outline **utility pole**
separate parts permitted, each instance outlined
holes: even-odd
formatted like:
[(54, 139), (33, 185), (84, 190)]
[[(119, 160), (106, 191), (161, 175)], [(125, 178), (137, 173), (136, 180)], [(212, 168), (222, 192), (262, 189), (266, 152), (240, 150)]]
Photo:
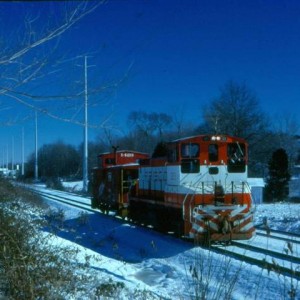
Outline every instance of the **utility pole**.
[(85, 73), (84, 71), (85, 77), (85, 89), (84, 108), (84, 146), (83, 165), (83, 191), (86, 192), (88, 191), (88, 102), (87, 83), (87, 56), (85, 56), (85, 63), (84, 67)]
[(23, 177), (25, 173), (24, 170), (24, 127), (22, 127), (22, 163), (21, 174)]
[(8, 156), (8, 143), (6, 146), (6, 161), (7, 173), (9, 169)]
[(14, 136), (12, 136), (12, 147), (11, 152), (12, 150), (11, 157), (11, 163), (12, 167), (11, 165), (12, 173), (13, 175), (14, 171)]
[(5, 164), (5, 151), (3, 147), (3, 151), (2, 162), (2, 166), (4, 172)]
[(37, 126), (38, 128), (37, 123), (37, 111), (35, 111), (35, 167), (34, 171), (35, 181), (38, 181), (38, 131)]

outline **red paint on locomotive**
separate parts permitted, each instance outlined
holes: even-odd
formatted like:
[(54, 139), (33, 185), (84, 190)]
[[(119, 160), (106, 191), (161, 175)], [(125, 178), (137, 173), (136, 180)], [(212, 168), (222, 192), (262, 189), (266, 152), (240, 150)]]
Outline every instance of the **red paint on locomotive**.
[[(247, 151), (248, 145), (244, 139), (225, 135), (216, 136), (210, 135), (200, 135), (176, 140), (167, 144), (167, 152), (164, 157), (156, 158), (149, 158), (148, 154), (126, 151), (119, 151), (100, 155), (99, 167), (94, 170), (94, 186), (93, 207), (98, 207), (104, 210), (113, 208), (121, 214), (135, 221), (153, 226), (161, 230), (176, 232), (178, 235), (196, 239), (201, 242), (220, 241), (227, 241), (233, 239), (249, 239), (254, 233), (251, 192), (247, 180)], [(107, 193), (103, 192), (105, 187)]]
[(135, 186), (138, 179), (138, 170), (140, 166), (140, 161), (149, 158), (149, 155), (144, 153), (133, 151), (121, 150), (119, 151), (115, 151), (111, 153), (103, 153), (98, 156), (98, 166), (93, 171), (93, 188), (92, 207), (97, 208), (105, 212), (110, 210), (114, 210), (123, 215), (126, 214), (128, 203), (128, 192), (134, 194)]

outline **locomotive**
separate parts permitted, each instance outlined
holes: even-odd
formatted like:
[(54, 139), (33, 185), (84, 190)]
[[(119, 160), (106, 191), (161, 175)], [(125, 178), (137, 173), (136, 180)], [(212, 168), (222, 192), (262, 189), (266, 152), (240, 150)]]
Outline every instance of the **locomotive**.
[(255, 234), (251, 193), (247, 180), (247, 173), (248, 145), (244, 139), (227, 135), (199, 135), (197, 136), (178, 139), (166, 144), (164, 153), (159, 157), (140, 152), (124, 150), (116, 150), (110, 153), (103, 153), (98, 156), (98, 165), (93, 171), (93, 188), (92, 207), (107, 212), (112, 210), (122, 217), (167, 232), (172, 232), (179, 236), (193, 239), (200, 243), (223, 242), (238, 239), (249, 239)]

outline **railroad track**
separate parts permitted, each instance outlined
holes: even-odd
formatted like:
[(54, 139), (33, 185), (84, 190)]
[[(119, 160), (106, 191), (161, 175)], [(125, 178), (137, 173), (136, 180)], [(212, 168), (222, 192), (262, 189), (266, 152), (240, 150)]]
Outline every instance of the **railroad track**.
[[(270, 234), (267, 233), (263, 230), (257, 229), (256, 237), (248, 241), (232, 241), (230, 245), (212, 245), (210, 249), (215, 253), (224, 254), (238, 260), (258, 266), (271, 272), (271, 271), (300, 280), (300, 236), (294, 234), (272, 230)], [(30, 187), (26, 186), (26, 187), (44, 198), (89, 211), (94, 212), (98, 212), (100, 210), (92, 209), (90, 203), (90, 199), (76, 195), (76, 194), (57, 191), (48, 192), (43, 189), (38, 189), (34, 187)]]
[(54, 190), (51, 190), (51, 192), (49, 192), (43, 189), (41, 189), (27, 185), (26, 184), (25, 188), (28, 189), (44, 198), (65, 204), (75, 207), (94, 212), (97, 212), (97, 210), (91, 208), (91, 200), (88, 198), (79, 196), (79, 195), (72, 193), (62, 192)]
[(265, 232), (267, 231), (259, 228), (256, 228), (256, 235), (267, 237), (265, 238), (271, 237), (274, 239), (283, 240), (287, 242), (292, 242), (295, 244), (300, 244), (300, 235), (295, 233), (281, 231), (279, 230), (275, 230), (271, 229), (269, 233)]
[(282, 232), (274, 232), (270, 234), (265, 234), (258, 229), (257, 236), (248, 241), (232, 241), (230, 245), (226, 246), (214, 245), (212, 247), (212, 251), (223, 254), (225, 254), (236, 259), (252, 264), (256, 265), (271, 272), (271, 271), (300, 280), (300, 241), (298, 235), (288, 234), (287, 235)]
[[(294, 278), (297, 280), (300, 280), (300, 270), (299, 265), (293, 263), (289, 265), (285, 263), (281, 265), (278, 261), (274, 258), (270, 260), (266, 256), (261, 258), (257, 258), (257, 252), (253, 252), (253, 257), (249, 252), (239, 253), (234, 250), (213, 247), (212, 251), (217, 253), (226, 255), (233, 258), (240, 260), (240, 261), (255, 265), (264, 269), (268, 270), (268, 272), (274, 272), (278, 274), (278, 275), (282, 275)], [(270, 258), (270, 255), (267, 256)]]

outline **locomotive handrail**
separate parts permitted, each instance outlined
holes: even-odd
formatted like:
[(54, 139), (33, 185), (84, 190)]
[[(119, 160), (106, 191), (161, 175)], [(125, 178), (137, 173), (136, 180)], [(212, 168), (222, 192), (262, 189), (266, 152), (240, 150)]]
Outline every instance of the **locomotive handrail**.
[[(189, 193), (188, 192), (185, 196), (184, 200), (183, 201), (182, 208), (183, 216), (183, 220), (186, 220), (185, 215), (186, 215), (185, 212), (185, 204), (187, 200), (189, 195), (192, 195)], [(191, 218), (191, 210), (190, 213), (190, 223), (192, 219)], [(193, 200), (193, 197), (192, 197), (190, 201)], [(190, 202), (189, 204), (189, 209), (190, 207)]]
[[(186, 193), (186, 194), (184, 198), (182, 206), (183, 220), (185, 220), (185, 205), (189, 195), (192, 195), (192, 199), (191, 197), (189, 205), (190, 212), (189, 217), (190, 215), (189, 221), (192, 222), (192, 221), (191, 205), (190, 204), (193, 199), (194, 201), (194, 196), (196, 191), (194, 190), (193, 194), (191, 193)], [(191, 187), (198, 188), (203, 181), (200, 180), (208, 173), (204, 173), (206, 174), (199, 174), (201, 175), (198, 181), (193, 184), (191, 183), (187, 186)]]

